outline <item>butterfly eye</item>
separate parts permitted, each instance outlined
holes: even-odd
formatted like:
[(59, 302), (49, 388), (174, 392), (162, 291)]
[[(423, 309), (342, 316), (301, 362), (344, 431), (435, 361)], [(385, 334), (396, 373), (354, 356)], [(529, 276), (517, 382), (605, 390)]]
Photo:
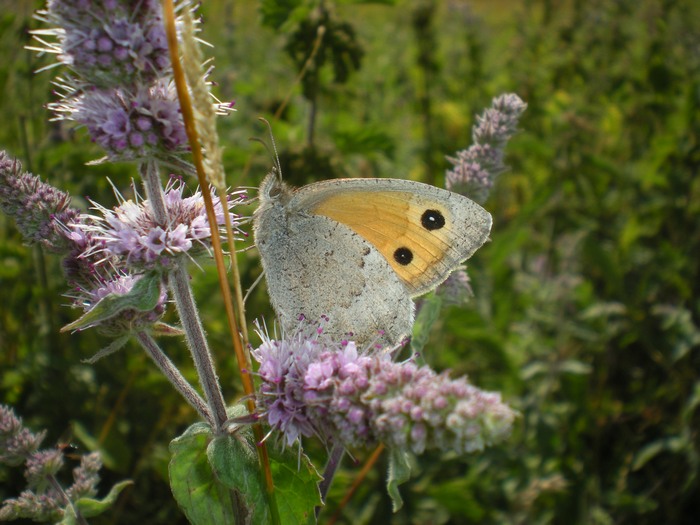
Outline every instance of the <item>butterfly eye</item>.
[(421, 224), (425, 229), (430, 231), (440, 229), (445, 226), (445, 219), (442, 213), (437, 210), (429, 209), (424, 212), (421, 217)]
[(413, 254), (411, 250), (405, 247), (400, 247), (394, 251), (393, 255), (396, 262), (404, 266), (410, 264), (413, 259)]

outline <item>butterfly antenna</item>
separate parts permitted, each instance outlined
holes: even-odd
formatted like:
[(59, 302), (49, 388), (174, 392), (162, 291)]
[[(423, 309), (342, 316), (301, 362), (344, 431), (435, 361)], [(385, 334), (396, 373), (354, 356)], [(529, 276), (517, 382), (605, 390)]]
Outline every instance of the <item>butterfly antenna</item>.
[(263, 117), (259, 117), (259, 120), (265, 123), (268, 128), (269, 137), (274, 155), (274, 168), (280, 180), (282, 178), (282, 174), (281, 165), (275, 140), (272, 131), (271, 125), (269, 121)]

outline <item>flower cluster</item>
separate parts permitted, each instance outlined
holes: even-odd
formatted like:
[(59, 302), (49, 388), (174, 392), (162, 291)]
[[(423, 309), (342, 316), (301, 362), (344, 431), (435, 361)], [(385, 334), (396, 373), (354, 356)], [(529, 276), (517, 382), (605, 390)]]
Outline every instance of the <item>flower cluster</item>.
[(33, 453), (38, 449), (44, 437), (45, 432), (35, 434), (23, 427), (22, 422), (9, 407), (0, 404), (0, 462), (12, 466), (16, 466), (21, 464)]
[[(81, 329), (98, 326), (98, 331), (104, 335), (117, 337), (145, 330), (152, 326), (161, 319), (165, 312), (168, 297), (166, 289), (159, 283), (156, 300), (146, 308), (139, 308), (139, 302), (144, 300), (148, 290), (136, 293), (134, 288), (144, 276), (118, 273), (106, 279), (98, 280), (96, 285), (91, 288), (81, 288), (74, 295), (74, 304), (88, 312), (94, 309), (104, 298), (109, 298), (113, 302), (108, 306), (102, 305), (100, 310), (104, 312), (92, 322), (82, 325)], [(129, 298), (119, 302), (119, 298)], [(105, 354), (97, 354), (101, 357)]]
[[(128, 267), (140, 270), (158, 267), (171, 268), (173, 258), (185, 254), (191, 257), (200, 254), (208, 249), (211, 235), (202, 194), (199, 190), (189, 197), (183, 195), (185, 187), (180, 178), (172, 178), (165, 189), (165, 203), (169, 224), (159, 224), (155, 219), (153, 210), (148, 200), (126, 200), (118, 194), (121, 204), (112, 210), (93, 202), (94, 207), (101, 216), (90, 216), (90, 221), (75, 225), (88, 232), (100, 244), (93, 244), (95, 250), (103, 253), (105, 257), (115, 257), (124, 262)], [(225, 209), (230, 214), (232, 224), (238, 224), (238, 218), (230, 212), (231, 208), (244, 199), (244, 191), (230, 193)], [(225, 222), (224, 207), (219, 198), (212, 193), (212, 197), (217, 223), (222, 226)], [(87, 250), (86, 257), (95, 253)]]
[(61, 251), (67, 249), (67, 240), (59, 224), (66, 224), (73, 221), (77, 218), (79, 211), (70, 207), (70, 199), (69, 195), (48, 184), (43, 182), (37, 177), (27, 172), (23, 172), (21, 163), (7, 156), (4, 151), (0, 151), (0, 210), (15, 219), (18, 228), (28, 242), (39, 243), (53, 251)]
[(164, 74), (170, 66), (166, 35), (164, 30), (160, 4), (157, 0), (140, 0), (136, 2), (123, 0), (49, 0), (47, 9), (39, 12), (39, 17), (49, 24), (60, 27), (61, 31), (56, 31), (57, 43), (45, 43), (59, 54), (59, 59), (67, 65), (88, 83), (97, 86), (109, 86), (131, 84), (143, 80), (152, 80)]
[(447, 157), (453, 167), (446, 172), (446, 189), (467, 195), (482, 203), (488, 195), (496, 177), (506, 169), (504, 162), (504, 149), (507, 142), (516, 132), (519, 119), (527, 106), (516, 94), (506, 94), (495, 98), (492, 103), (492, 107), (488, 109), (479, 117), (472, 131), (474, 144), (468, 148), (457, 152), (457, 157)]
[(428, 367), (419, 367), (410, 361), (401, 363), (392, 362), (386, 353), (360, 353), (353, 342), (334, 342), (324, 336), (321, 328), (312, 332), (305, 326), (291, 337), (275, 341), (261, 333), (263, 343), (252, 354), (260, 364), (258, 373), (262, 381), (260, 389), (260, 405), (269, 424), (282, 432), (288, 446), (301, 436), (316, 435), (327, 442), (338, 442), (345, 446), (368, 446), (381, 442), (389, 446), (420, 453), (428, 449), (452, 450), (460, 453), (480, 450), (507, 437), (510, 433), (515, 412), (501, 402), (500, 394), (481, 391), (468, 383), (465, 378), (451, 379), (445, 374), (437, 374)]
[[(39, 18), (55, 28), (34, 31), (34, 36), (43, 46), (40, 50), (56, 54), (60, 62), (72, 70), (70, 75), (56, 81), (61, 99), (48, 105), (58, 119), (75, 121), (86, 128), (92, 140), (103, 148), (110, 160), (134, 160), (150, 157), (171, 158), (187, 150), (187, 138), (175, 90), (171, 83), (170, 59), (160, 2), (155, 0), (49, 0), (47, 8), (37, 14)], [(180, 10), (189, 10), (188, 1), (182, 0)]]
[(123, 88), (101, 89), (92, 89), (48, 106), (61, 117), (78, 122), (86, 127), (92, 140), (103, 148), (110, 159), (133, 160), (144, 158), (150, 155), (158, 156), (164, 153), (173, 154), (187, 150), (187, 134), (182, 123), (179, 105), (173, 84), (162, 81), (149, 86), (137, 86), (132, 91)]
[(73, 470), (74, 484), (65, 491), (60, 489), (55, 477), (63, 466), (63, 453), (59, 448), (37, 450), (46, 432), (34, 434), (23, 426), (22, 422), (9, 407), (0, 404), (0, 464), (16, 466), (26, 463), (25, 477), (28, 483), (28, 490), (23, 491), (18, 498), (6, 500), (0, 509), (0, 521), (22, 518), (27, 518), (37, 521), (59, 522), (63, 518), (66, 507), (81, 498), (94, 496), (97, 492), (98, 472), (102, 465), (98, 453), (92, 453), (81, 457), (81, 464)]

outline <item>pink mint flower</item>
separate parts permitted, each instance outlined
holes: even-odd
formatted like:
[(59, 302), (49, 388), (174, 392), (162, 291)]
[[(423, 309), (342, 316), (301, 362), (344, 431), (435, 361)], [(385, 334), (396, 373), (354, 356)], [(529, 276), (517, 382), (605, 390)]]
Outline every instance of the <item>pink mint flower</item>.
[(58, 55), (59, 61), (69, 67), (77, 76), (77, 83), (98, 86), (103, 88), (125, 86), (149, 82), (168, 73), (170, 66), (169, 54), (160, 3), (156, 0), (49, 0), (46, 9), (38, 12), (37, 17), (54, 28), (34, 32), (36, 39), (44, 46), (44, 50)]
[[(72, 120), (87, 128), (91, 140), (102, 147), (110, 160), (136, 160), (152, 156), (166, 158), (186, 151), (188, 147), (187, 138), (175, 90), (173, 84), (162, 81), (147, 87), (137, 87), (131, 90), (123, 88), (91, 89), (76, 95), (64, 97), (61, 101), (49, 104), (49, 108), (56, 113), (59, 119)], [(69, 92), (71, 87), (64, 86)]]
[[(93, 244), (84, 252), (83, 257), (96, 258), (100, 253), (105, 259), (122, 261), (118, 266), (125, 266), (138, 270), (160, 267), (170, 268), (173, 258), (185, 255), (192, 258), (209, 250), (211, 233), (208, 223), (203, 197), (199, 190), (189, 197), (184, 196), (185, 186), (179, 178), (172, 178), (165, 189), (165, 205), (169, 220), (167, 224), (157, 224), (148, 200), (126, 200), (118, 194), (121, 204), (112, 210), (92, 202), (94, 208), (100, 215), (82, 217), (82, 222), (75, 222), (71, 226), (77, 230), (81, 230), (91, 237)], [(225, 222), (224, 209), (218, 197), (212, 195), (217, 223), (222, 226)], [(229, 213), (233, 206), (244, 199), (244, 191), (231, 192), (226, 208)], [(231, 214), (232, 224), (237, 225), (239, 221), (237, 216)]]
[(57, 475), (64, 464), (62, 451), (57, 448), (37, 450), (46, 432), (33, 433), (23, 426), (21, 419), (17, 417), (12, 409), (4, 405), (0, 405), (0, 464), (11, 466), (18, 466), (25, 462), (25, 477), (28, 483), (28, 490), (23, 491), (17, 498), (6, 499), (0, 508), (0, 521), (6, 521), (22, 518), (26, 518), (38, 522), (46, 522), (57, 523), (63, 519), (66, 507), (85, 497), (93, 497), (97, 494), (98, 472), (102, 465), (99, 453), (92, 453), (81, 457), (80, 465), (73, 470), (73, 484), (64, 491), (58, 484)]
[(21, 233), (29, 243), (38, 243), (55, 252), (65, 251), (69, 249), (69, 243), (60, 224), (72, 222), (79, 216), (79, 210), (70, 207), (70, 196), (47, 183), (41, 181), (40, 178), (22, 170), (22, 166), (20, 162), (9, 157), (4, 151), (0, 151), (0, 211), (14, 218)]
[(421, 453), (428, 449), (451, 450), (460, 453), (476, 451), (505, 439), (510, 433), (516, 413), (501, 401), (500, 394), (483, 391), (469, 384), (466, 378), (450, 379), (446, 373), (438, 374), (425, 366), (419, 367), (410, 361), (400, 363), (392, 362), (386, 353), (370, 353), (359, 351), (353, 342), (335, 342), (306, 325), (290, 337), (275, 341), (260, 331), (263, 342), (252, 354), (260, 365), (258, 372), (261, 382), (259, 393), (260, 406), (269, 425), (283, 434), (285, 443), (289, 446), (302, 436), (317, 436), (327, 443), (339, 443), (346, 447), (371, 446), (381, 442), (388, 446)]

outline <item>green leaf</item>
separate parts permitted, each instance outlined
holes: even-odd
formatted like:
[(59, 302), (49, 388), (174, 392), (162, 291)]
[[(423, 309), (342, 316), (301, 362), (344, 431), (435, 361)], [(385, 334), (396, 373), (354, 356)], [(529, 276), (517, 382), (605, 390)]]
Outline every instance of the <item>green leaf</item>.
[(90, 365), (95, 363), (101, 359), (110, 355), (116, 352), (125, 346), (129, 340), (130, 335), (126, 335), (116, 339), (106, 347), (102, 348), (94, 355), (88, 359), (82, 361)]
[(207, 448), (207, 456), (212, 469), (218, 480), (229, 489), (238, 491), (243, 498), (247, 507), (253, 512), (252, 523), (259, 523), (262, 515), (269, 518), (270, 514), (265, 494), (265, 488), (261, 474), (257, 456), (254, 446), (244, 438), (250, 433), (244, 429), (240, 429), (234, 436), (228, 435), (219, 436), (213, 439)]
[(588, 364), (578, 360), (570, 359), (564, 361), (560, 363), (558, 367), (559, 371), (564, 373), (568, 373), (578, 375), (584, 375), (592, 373), (592, 367)]
[(280, 515), (284, 517), (284, 522), (303, 524), (315, 523), (315, 507), (321, 506), (322, 502), (318, 485), (322, 478), (305, 454), (300, 455), (292, 449), (287, 448), (282, 451), (274, 449), (270, 450), (270, 458), (277, 502)]
[(113, 317), (125, 309), (130, 309), (145, 312), (153, 310), (157, 304), (160, 297), (161, 290), (160, 286), (161, 280), (160, 274), (156, 272), (150, 272), (142, 276), (134, 285), (130, 292), (122, 295), (113, 293), (106, 296), (99, 301), (88, 311), (75, 321), (63, 327), (61, 332), (85, 328)]
[[(224, 485), (239, 492), (252, 512), (251, 523), (264, 525), (272, 522), (264, 485), (251, 432), (247, 429), (242, 429), (233, 436), (223, 436), (215, 438), (209, 446), (208, 454), (215, 473)], [(275, 488), (275, 501), (283, 524), (307, 524), (315, 522), (315, 507), (322, 504), (318, 487), (321, 478), (305, 455), (299, 456), (291, 450), (278, 451), (269, 447), (270, 464)]]
[(155, 322), (150, 329), (150, 333), (155, 337), (163, 336), (164, 337), (182, 336), (185, 335), (185, 331), (179, 327), (170, 325), (162, 322)]
[(75, 506), (82, 515), (87, 518), (93, 517), (101, 514), (110, 508), (116, 501), (120, 493), (128, 486), (134, 483), (130, 480), (125, 480), (113, 486), (108, 494), (103, 499), (99, 500), (91, 498), (80, 498), (75, 504)]
[(662, 453), (678, 453), (691, 446), (687, 440), (678, 436), (673, 436), (657, 440), (645, 446), (636, 454), (631, 467), (632, 471), (636, 471), (640, 469), (657, 456)]
[(218, 481), (210, 465), (207, 453), (207, 449), (213, 438), (210, 427), (203, 423), (195, 423), (182, 435), (170, 442), (171, 459), (169, 465), (169, 470), (171, 489), (178, 504), (193, 525), (208, 525), (214, 523), (235, 523), (234, 518), (235, 514), (231, 490)]
[[(303, 6), (303, 0), (262, 0), (260, 7), (263, 25), (270, 27), (274, 29), (279, 29), (291, 20), (296, 20), (303, 19), (309, 10), (308, 6)], [(299, 14), (297, 11), (303, 11)]]
[(399, 485), (405, 482), (410, 478), (411, 470), (408, 453), (404, 451), (396, 449), (390, 449), (389, 468), (387, 478), (387, 491), (392, 501), (392, 508), (394, 513), (400, 510), (403, 505), (403, 501), (398, 488)]
[(58, 525), (75, 525), (79, 524), (75, 511), (76, 510), (81, 514), (83, 518), (90, 518), (100, 515), (113, 506), (120, 493), (128, 486), (134, 483), (130, 480), (125, 480), (113, 486), (108, 494), (103, 499), (99, 500), (91, 498), (82, 498), (75, 502), (73, 506), (67, 506), (62, 519)]
[(339, 150), (346, 154), (352, 154), (373, 155), (379, 152), (383, 154), (390, 159), (394, 158), (396, 147), (395, 142), (387, 132), (377, 126), (369, 125), (362, 123), (340, 129), (333, 134), (334, 141)]
[(433, 292), (421, 298), (420, 308), (414, 324), (411, 342), (411, 350), (415, 353), (420, 353), (427, 343), (429, 338), (432, 327), (439, 318), (442, 308), (442, 299)]
[(342, 5), (342, 4), (346, 4), (350, 5), (355, 4), (365, 4), (370, 5), (374, 4), (379, 5), (395, 5), (397, 2), (397, 0), (339, 0), (338, 3)]

